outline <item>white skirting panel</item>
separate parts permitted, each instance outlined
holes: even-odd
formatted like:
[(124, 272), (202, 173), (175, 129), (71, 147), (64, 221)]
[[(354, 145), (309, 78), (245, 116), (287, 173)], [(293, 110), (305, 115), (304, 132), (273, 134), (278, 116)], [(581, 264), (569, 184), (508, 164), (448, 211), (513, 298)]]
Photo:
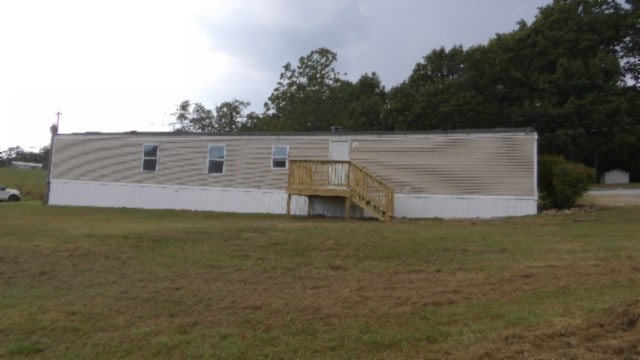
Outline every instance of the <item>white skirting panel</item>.
[(532, 215), (537, 213), (537, 199), (533, 197), (484, 196), (462, 196), (432, 195), (419, 195), (395, 194), (395, 218), (488, 218), (499, 217)]
[[(54, 205), (139, 208), (152, 209), (178, 209), (246, 213), (257, 213), (286, 214), (287, 208), (287, 195), (285, 190), (267, 190), (223, 188), (193, 187), (162, 185), (134, 184), (106, 183), (60, 180), (52, 180), (49, 204)], [(293, 215), (307, 215), (307, 198), (302, 196), (292, 196), (291, 211)]]
[[(106, 183), (62, 180), (53, 179), (51, 183), (51, 190), (49, 202), (52, 205), (141, 208), (150, 209), (174, 209), (250, 213), (285, 214), (287, 209), (287, 195), (285, 190), (273, 190), (218, 188), (139, 184)], [(480, 196), (440, 196), (395, 194), (395, 218), (483, 218), (530, 215), (537, 213), (537, 199), (532, 197)], [(335, 216), (340, 217), (344, 216), (344, 200), (336, 198), (311, 197), (311, 210), (313, 215)], [(307, 215), (308, 198), (304, 196), (292, 196), (291, 213), (295, 215)], [(351, 217), (367, 217), (371, 215), (352, 206)]]

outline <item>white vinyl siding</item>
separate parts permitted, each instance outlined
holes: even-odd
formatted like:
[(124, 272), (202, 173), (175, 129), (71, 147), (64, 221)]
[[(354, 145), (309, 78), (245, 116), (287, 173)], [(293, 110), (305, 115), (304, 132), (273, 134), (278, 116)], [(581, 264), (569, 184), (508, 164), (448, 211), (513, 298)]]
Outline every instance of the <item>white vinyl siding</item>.
[(208, 154), (208, 170), (207, 170), (209, 174), (224, 174), (224, 169), (226, 153), (226, 145), (209, 145)]
[(156, 172), (157, 168), (158, 154), (159, 144), (143, 144), (142, 168), (142, 171), (147, 172)]

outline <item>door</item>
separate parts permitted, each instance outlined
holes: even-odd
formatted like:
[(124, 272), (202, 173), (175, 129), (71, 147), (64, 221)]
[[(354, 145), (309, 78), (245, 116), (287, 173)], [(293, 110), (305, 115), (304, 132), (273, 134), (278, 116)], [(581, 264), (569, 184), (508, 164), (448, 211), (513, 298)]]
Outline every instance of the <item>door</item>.
[(350, 146), (350, 140), (330, 140), (329, 156), (329, 160), (337, 160), (346, 161), (350, 160), (349, 154)]
[[(342, 163), (334, 164), (336, 163), (330, 163), (328, 171), (328, 175), (329, 177), (328, 182), (330, 186), (341, 187), (347, 187), (348, 171), (348, 164)], [(350, 144), (349, 140), (330, 140), (329, 156), (329, 160), (345, 161), (349, 161), (350, 157), (349, 156)]]

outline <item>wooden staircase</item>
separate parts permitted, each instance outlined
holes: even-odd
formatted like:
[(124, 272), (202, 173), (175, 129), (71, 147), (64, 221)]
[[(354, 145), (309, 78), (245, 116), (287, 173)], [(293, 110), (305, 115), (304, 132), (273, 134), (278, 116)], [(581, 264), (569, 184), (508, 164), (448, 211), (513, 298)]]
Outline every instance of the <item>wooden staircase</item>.
[[(287, 214), (290, 214), (291, 195), (314, 196), (336, 196), (345, 198), (345, 216), (349, 218), (349, 208), (352, 203), (362, 208), (381, 221), (388, 221), (393, 218), (394, 206), (394, 190), (388, 185), (361, 166), (349, 161), (338, 161), (326, 160), (322, 161), (300, 160), (290, 160), (287, 192), (288, 196), (287, 207)], [(307, 213), (310, 214), (310, 200)]]

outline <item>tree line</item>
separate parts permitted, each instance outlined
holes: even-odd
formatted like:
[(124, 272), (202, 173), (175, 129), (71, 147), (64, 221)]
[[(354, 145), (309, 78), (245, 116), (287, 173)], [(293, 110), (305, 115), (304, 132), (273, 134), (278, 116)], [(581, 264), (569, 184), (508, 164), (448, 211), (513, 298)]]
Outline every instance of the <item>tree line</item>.
[(38, 152), (28, 151), (19, 146), (13, 146), (15, 147), (10, 147), (4, 150), (0, 151), (0, 167), (10, 167), (13, 161), (35, 163), (43, 164), (43, 168), (47, 167), (49, 157), (50, 147), (48, 146), (41, 147)]
[(515, 31), (497, 35), (485, 44), (465, 48), (460, 45), (432, 50), (416, 65), (407, 79), (386, 90), (376, 72), (365, 73), (355, 82), (347, 80), (336, 69), (337, 54), (326, 48), (319, 48), (300, 58), (296, 64), (286, 63), (272, 93), (264, 104), (262, 113), (245, 112), (250, 103), (236, 99), (224, 102), (212, 110), (187, 100), (178, 105), (174, 130), (194, 132), (280, 132), (327, 131), (332, 126), (339, 126), (348, 131), (413, 131), (531, 127), (539, 133), (539, 153), (560, 154), (572, 161), (586, 164), (597, 169), (598, 174), (616, 167), (630, 171), (634, 180), (640, 180), (640, 0), (556, 0), (540, 9), (533, 23), (518, 22)]

